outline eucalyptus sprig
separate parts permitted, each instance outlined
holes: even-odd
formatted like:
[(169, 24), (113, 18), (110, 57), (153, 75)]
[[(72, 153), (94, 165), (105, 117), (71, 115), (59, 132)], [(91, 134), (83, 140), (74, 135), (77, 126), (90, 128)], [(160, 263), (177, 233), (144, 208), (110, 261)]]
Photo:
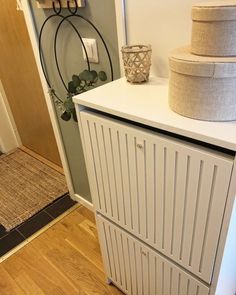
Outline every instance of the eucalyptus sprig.
[(104, 82), (107, 80), (107, 76), (105, 72), (103, 71), (97, 72), (94, 70), (88, 71), (90, 70), (85, 70), (78, 75), (75, 75), (77, 74), (72, 75), (72, 79), (68, 84), (68, 91), (67, 96), (63, 103), (64, 110), (61, 115), (61, 119), (65, 120), (63, 121), (69, 121), (72, 117), (77, 123), (77, 118), (74, 104), (71, 98), (75, 95), (80, 94), (89, 90), (95, 87), (97, 82), (100, 81)]

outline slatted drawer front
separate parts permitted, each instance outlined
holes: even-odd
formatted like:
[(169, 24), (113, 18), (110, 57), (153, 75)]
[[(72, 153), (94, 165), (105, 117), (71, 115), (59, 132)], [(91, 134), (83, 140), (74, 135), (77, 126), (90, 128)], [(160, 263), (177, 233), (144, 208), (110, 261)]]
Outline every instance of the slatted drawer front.
[(127, 294), (138, 295), (207, 295), (209, 292), (209, 288), (183, 271), (175, 265), (159, 255), (139, 241), (102, 217), (98, 215), (97, 218), (102, 252), (108, 277)]
[(155, 248), (204, 280), (210, 283), (218, 241), (232, 168), (232, 159), (227, 156), (195, 146), (159, 135), (153, 132), (85, 111), (81, 115), (86, 148), (87, 163), (92, 194), (96, 210)]

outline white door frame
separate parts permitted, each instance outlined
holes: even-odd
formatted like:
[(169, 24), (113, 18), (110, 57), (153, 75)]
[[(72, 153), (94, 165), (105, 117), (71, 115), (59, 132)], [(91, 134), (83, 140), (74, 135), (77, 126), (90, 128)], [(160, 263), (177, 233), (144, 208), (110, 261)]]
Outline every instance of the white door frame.
[(116, 16), (117, 32), (118, 40), (119, 54), (120, 68), (121, 76), (124, 76), (124, 70), (121, 52), (121, 47), (127, 44), (127, 39), (126, 22), (125, 5), (125, 1), (127, 0), (115, 0)]
[[(57, 144), (65, 175), (69, 191), (71, 197), (87, 206), (90, 210), (94, 206), (86, 200), (81, 196), (75, 193), (73, 186), (72, 179), (67, 158), (59, 125), (57, 119), (53, 103), (50, 96), (48, 92), (48, 87), (41, 67), (40, 60), (38, 52), (38, 38), (35, 26), (34, 25), (34, 21), (30, 6), (30, 0), (21, 0), (22, 9), (23, 11), (25, 20), (34, 54), (40, 78), (43, 89), (45, 99), (49, 113)], [(119, 50), (122, 45), (126, 44), (126, 36), (125, 13), (125, 0), (115, 0), (116, 16), (117, 28), (118, 42)], [(121, 54), (120, 57), (121, 72), (123, 77)]]
[(6, 153), (10, 152), (18, 147), (22, 145), (20, 137), (13, 117), (3, 86), (3, 85), (0, 79), (0, 133), (0, 151), (4, 153)]

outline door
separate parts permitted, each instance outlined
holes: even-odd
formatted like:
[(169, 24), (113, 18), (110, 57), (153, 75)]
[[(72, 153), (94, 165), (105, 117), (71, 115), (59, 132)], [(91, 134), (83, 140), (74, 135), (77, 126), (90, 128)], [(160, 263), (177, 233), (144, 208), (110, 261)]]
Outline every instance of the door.
[(175, 265), (130, 235), (101, 216), (97, 214), (97, 221), (101, 244), (101, 248), (104, 259), (105, 266), (108, 277), (120, 288), (126, 293), (130, 295), (147, 295), (151, 294), (160, 295), (178, 295), (209, 295), (209, 288), (199, 281), (191, 276)]
[(233, 163), (232, 157), (212, 150), (151, 131), (86, 111), (82, 111), (81, 116), (86, 149), (87, 163), (92, 195), (96, 210), (164, 254), (210, 284), (225, 206)]
[(27, 147), (45, 158), (61, 166), (60, 159), (52, 127), (40, 81), (28, 34), (22, 11), (16, 11), (16, 0), (4, 1), (6, 0), (0, 0), (1, 9), (0, 10), (0, 78), (7, 96), (9, 103), (23, 146)]

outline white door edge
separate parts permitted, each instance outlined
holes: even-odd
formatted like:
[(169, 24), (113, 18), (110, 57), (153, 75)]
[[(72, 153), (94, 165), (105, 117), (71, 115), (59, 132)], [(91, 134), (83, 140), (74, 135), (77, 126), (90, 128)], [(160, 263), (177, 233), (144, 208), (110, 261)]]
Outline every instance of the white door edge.
[(117, 31), (119, 52), (120, 68), (121, 76), (124, 76), (124, 70), (121, 52), (121, 47), (127, 44), (127, 40), (126, 23), (125, 1), (126, 0), (115, 0), (116, 16)]
[(21, 145), (21, 140), (15, 123), (5, 92), (2, 83), (0, 79), (0, 114), (1, 112), (0, 121), (0, 151), (4, 153), (7, 153), (15, 149)]

